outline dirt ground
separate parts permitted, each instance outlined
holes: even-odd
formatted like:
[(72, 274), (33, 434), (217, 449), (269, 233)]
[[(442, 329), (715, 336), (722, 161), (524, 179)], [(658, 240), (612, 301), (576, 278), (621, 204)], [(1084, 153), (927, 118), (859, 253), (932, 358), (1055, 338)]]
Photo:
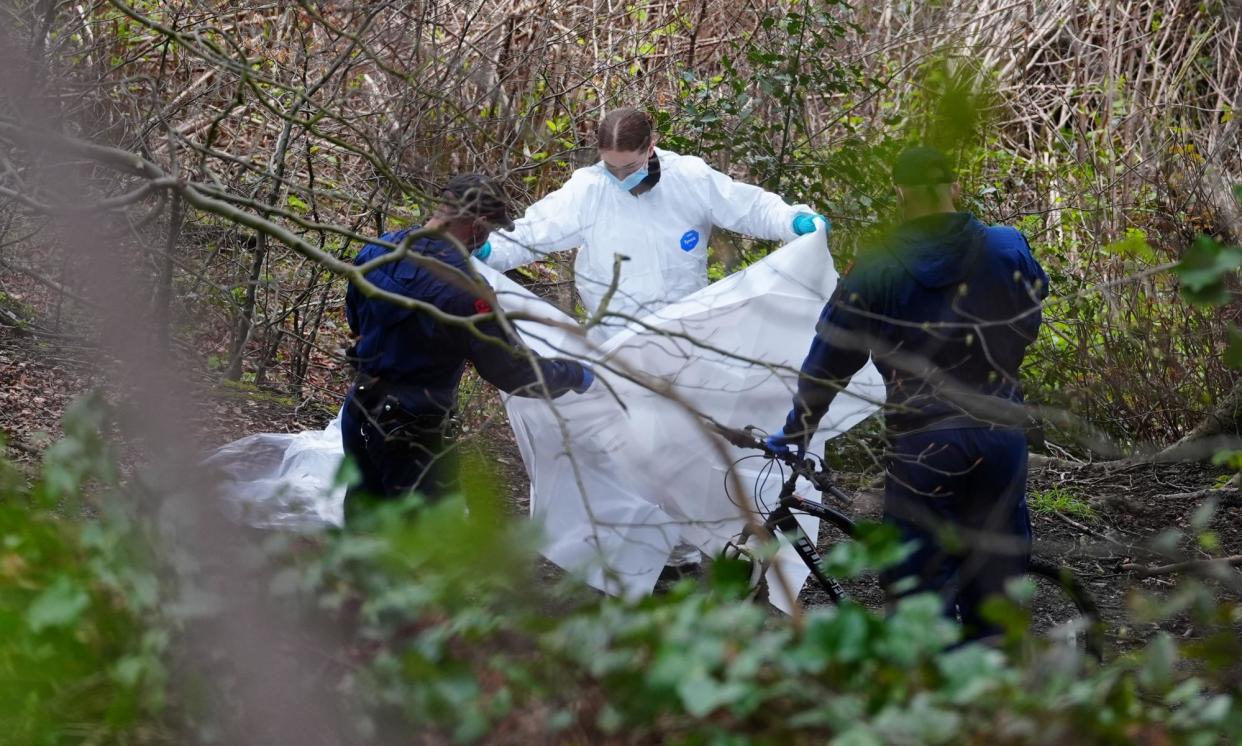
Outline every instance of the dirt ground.
[[(1182, 576), (1175, 574), (1146, 576), (1137, 568), (1157, 568), (1178, 560), (1242, 555), (1242, 507), (1235, 501), (1217, 506), (1210, 520), (1197, 531), (1190, 525), (1197, 511), (1202, 510), (1207, 499), (1184, 496), (1212, 486), (1227, 472), (1204, 463), (1149, 463), (1116, 466), (1045, 464), (1031, 466), (1027, 494), (1058, 488), (1079, 498), (1094, 511), (1090, 516), (1069, 516), (1062, 512), (1032, 510), (1035, 556), (1069, 569), (1094, 599), (1099, 609), (1107, 654), (1114, 655), (1142, 645), (1160, 629), (1180, 638), (1197, 637), (1203, 633), (1184, 612), (1162, 622), (1136, 623), (1143, 597), (1168, 598), (1179, 586)], [(1045, 630), (1075, 614), (1065, 596), (1053, 596), (1053, 587), (1041, 581), (1037, 590), (1033, 626)], [(876, 490), (856, 490), (853, 504), (842, 510), (855, 519), (880, 520), (883, 496)], [(850, 595), (876, 608), (883, 600), (874, 576), (846, 584)], [(1232, 588), (1212, 582), (1219, 599), (1241, 601), (1242, 575), (1230, 570), (1235, 580)], [(810, 583), (801, 595), (807, 605), (827, 603), (827, 596)], [(837, 531), (826, 527), (821, 533), (821, 546), (840, 538)], [(1210, 552), (1200, 545), (1197, 536), (1208, 531), (1207, 544), (1216, 543)]]
[[(1179, 574), (1145, 575), (1134, 568), (1166, 565), (1172, 557), (1193, 559), (1242, 555), (1242, 508), (1236, 498), (1220, 506), (1199, 532), (1190, 525), (1205, 501), (1183, 496), (1216, 485), (1225, 474), (1221, 469), (1200, 463), (1076, 466), (1052, 461), (1031, 469), (1030, 493), (1059, 488), (1086, 502), (1095, 511), (1089, 516), (1051, 512), (1033, 513), (1037, 555), (1069, 567), (1097, 599), (1111, 652), (1121, 652), (1144, 642), (1160, 628), (1182, 638), (1200, 634), (1186, 613), (1160, 623), (1135, 623), (1132, 611), (1143, 593), (1169, 596), (1178, 586)], [(0, 430), (12, 460), (31, 466), (48, 444), (60, 436), (60, 418), (69, 402), (78, 394), (104, 382), (96, 350), (73, 336), (58, 332), (48, 321), (49, 305), (40, 287), (13, 275), (3, 275), (0, 284), (9, 313), (0, 315)], [(289, 432), (323, 427), (338, 405), (329, 389), (301, 402), (271, 391), (224, 385), (205, 372), (187, 381), (199, 402), (191, 428), (204, 448), (257, 432)], [(488, 387), (477, 386), (469, 392), (472, 414), (463, 422), (463, 446), (492, 464), (515, 517), (529, 512), (528, 481), (497, 396)], [(859, 486), (859, 478), (841, 474), (841, 483), (856, 494), (846, 512), (856, 519), (879, 519), (880, 496)], [(865, 603), (878, 606), (882, 599), (873, 577), (847, 583), (850, 593)], [(1233, 588), (1215, 584), (1219, 597), (1237, 601), (1242, 574), (1232, 569)], [(825, 603), (825, 596), (810, 584), (801, 596), (806, 605)], [(545, 563), (544, 576), (555, 577), (560, 571)], [(820, 544), (834, 539), (826, 527)], [(17, 324), (13, 318), (25, 312), (26, 320)], [(1196, 537), (1203, 531), (1211, 532), (1205, 541)], [(341, 371), (340, 391), (344, 390), (345, 371)]]
[[(12, 459), (19, 463), (35, 461), (45, 447), (62, 436), (61, 419), (67, 406), (80, 394), (96, 388), (107, 390), (108, 358), (84, 335), (74, 334), (82, 318), (67, 318), (59, 324), (54, 314), (55, 301), (43, 287), (18, 274), (0, 273), (0, 431)], [(242, 384), (222, 384), (218, 377), (201, 370), (201, 360), (186, 360), (184, 368), (192, 371), (182, 382), (195, 401), (187, 410), (186, 432), (194, 437), (194, 444), (206, 448), (255, 432), (292, 432), (323, 426), (331, 419), (334, 409), (329, 398), (319, 396), (298, 401), (287, 395)]]
[[(1138, 646), (1162, 629), (1179, 638), (1197, 637), (1202, 633), (1185, 613), (1159, 623), (1138, 621), (1144, 595), (1166, 598), (1179, 587), (1180, 574), (1149, 575), (1139, 569), (1164, 567), (1176, 559), (1201, 559), (1242, 555), (1242, 508), (1236, 500), (1217, 504), (1209, 520), (1197, 530), (1192, 526), (1196, 513), (1204, 509), (1208, 498), (1187, 496), (1215, 485), (1227, 472), (1207, 464), (1189, 461), (1185, 463), (1138, 463), (1111, 468), (1104, 466), (1070, 468), (1048, 465), (1031, 470), (1030, 492), (1059, 486), (1085, 498), (1097, 513), (1091, 518), (1072, 518), (1060, 513), (1033, 514), (1037, 553), (1070, 568), (1097, 600), (1108, 640), (1117, 653)], [(1231, 587), (1212, 582), (1221, 600), (1239, 601), (1242, 574), (1230, 569)]]

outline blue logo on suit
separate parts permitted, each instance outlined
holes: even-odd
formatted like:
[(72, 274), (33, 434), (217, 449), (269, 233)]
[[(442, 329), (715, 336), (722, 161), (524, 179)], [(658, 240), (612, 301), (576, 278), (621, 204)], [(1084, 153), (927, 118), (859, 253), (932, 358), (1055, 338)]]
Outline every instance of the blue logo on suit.
[(701, 236), (697, 230), (691, 229), (682, 235), (680, 242), (680, 246), (682, 250), (688, 252), (694, 249), (697, 245)]

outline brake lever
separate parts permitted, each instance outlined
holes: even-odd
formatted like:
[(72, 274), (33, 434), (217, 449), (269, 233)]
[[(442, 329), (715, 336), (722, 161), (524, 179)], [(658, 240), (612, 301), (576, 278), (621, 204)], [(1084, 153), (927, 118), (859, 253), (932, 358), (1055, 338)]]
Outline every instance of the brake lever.
[(830, 473), (826, 469), (817, 473), (817, 477), (820, 481), (818, 487), (822, 493), (830, 494), (841, 502), (848, 504), (852, 504), (853, 500), (853, 496), (840, 489), (836, 484)]
[(839, 488), (836, 484), (831, 471), (826, 467), (817, 470), (813, 470), (810, 475), (810, 480), (817, 490), (824, 494), (829, 494), (844, 503), (849, 504), (853, 502), (853, 497)]
[(764, 447), (763, 438), (756, 435), (757, 427), (753, 425), (745, 425), (742, 430), (742, 431), (753, 440), (749, 447), (762, 449)]

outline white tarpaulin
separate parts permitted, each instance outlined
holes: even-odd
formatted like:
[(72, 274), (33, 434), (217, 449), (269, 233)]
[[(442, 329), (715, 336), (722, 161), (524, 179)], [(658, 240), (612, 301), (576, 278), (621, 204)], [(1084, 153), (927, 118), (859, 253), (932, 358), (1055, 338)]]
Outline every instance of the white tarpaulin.
[(343, 456), (339, 414), (325, 429), (290, 434), (262, 433), (245, 437), (216, 449), (205, 461), (205, 466), (216, 471), (222, 481), (221, 490), (234, 519), (256, 527), (309, 531), (342, 524), (345, 487), (333, 484)]
[[(724, 488), (728, 468), (746, 454), (722, 443), (701, 425), (700, 414), (727, 426), (780, 427), (790, 406), (798, 369), (812, 339), (818, 315), (838, 280), (822, 230), (791, 242), (762, 261), (648, 317), (591, 350), (575, 335), (528, 321), (518, 325), (534, 351), (551, 355), (569, 353), (600, 362), (594, 369), (612, 388), (596, 385), (586, 396), (567, 396), (551, 401), (509, 397), (506, 406), (531, 482), (532, 514), (543, 525), (547, 541), (543, 552), (553, 563), (580, 573), (594, 587), (630, 596), (650, 592), (674, 546), (684, 540), (711, 556), (743, 528), (743, 510), (754, 503)], [(811, 446), (818, 451), (826, 438), (842, 433), (876, 410), (885, 393), (878, 371), (869, 363), (834, 402)], [(564, 322), (568, 319), (497, 273), (486, 273), (503, 307)], [(789, 547), (778, 558), (794, 587), (800, 587), (808, 572)], [(751, 460), (739, 466), (739, 481), (747, 493), (753, 489), (762, 460)], [(760, 505), (773, 505), (781, 485), (777, 478), (761, 483)], [(803, 517), (804, 530), (816, 537), (817, 521)], [(660, 392), (669, 383), (671, 397)]]
[[(799, 238), (758, 263), (665, 308), (595, 346), (571, 330), (525, 320), (516, 325), (531, 349), (543, 355), (579, 357), (589, 362), (600, 380), (585, 395), (568, 394), (554, 401), (508, 397), (505, 406), (531, 482), (532, 515), (545, 528), (544, 556), (602, 590), (629, 595), (649, 593), (675, 545), (687, 541), (711, 556), (743, 528), (743, 511), (752, 509), (759, 459), (743, 463), (738, 477), (746, 493), (726, 492), (725, 477), (732, 463), (747, 455), (707, 433), (698, 414), (730, 427), (781, 425), (789, 408), (799, 366), (810, 344), (816, 321), (838, 278), (822, 231)], [(339, 427), (334, 423), (321, 433), (250, 436), (220, 449), (209, 462), (226, 469), (252, 522), (279, 525), (340, 522), (343, 490), (328, 491), (341, 451)], [(814, 450), (874, 412), (885, 393), (878, 372), (869, 363), (835, 401), (811, 445)], [(500, 274), (476, 263), (481, 275), (492, 284), (503, 309), (572, 326), (571, 319)], [(777, 559), (796, 589), (808, 573), (787, 547)], [(771, 478), (760, 486), (759, 505), (772, 504), (781, 484)], [(260, 465), (238, 465), (254, 449), (265, 455)], [(804, 517), (804, 530), (815, 537), (818, 522)], [(289, 443), (283, 459), (275, 460), (282, 437)]]

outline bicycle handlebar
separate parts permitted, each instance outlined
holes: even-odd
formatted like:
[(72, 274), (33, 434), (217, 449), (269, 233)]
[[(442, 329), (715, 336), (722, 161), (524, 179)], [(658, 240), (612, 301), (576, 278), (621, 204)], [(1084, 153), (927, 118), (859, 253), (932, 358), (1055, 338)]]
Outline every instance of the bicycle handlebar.
[(790, 467), (794, 473), (807, 479), (820, 491), (829, 493), (841, 500), (849, 502), (851, 498), (836, 486), (827, 468), (817, 470), (813, 461), (790, 452), (779, 453), (771, 450), (757, 437), (752, 434), (753, 427), (749, 426), (740, 430), (713, 423), (710, 427), (728, 442), (739, 448), (762, 451), (766, 456), (781, 461)]
[(749, 426), (746, 430), (740, 430), (713, 423), (711, 428), (719, 435), (731, 444), (740, 448), (767, 451), (760, 439), (751, 434)]

